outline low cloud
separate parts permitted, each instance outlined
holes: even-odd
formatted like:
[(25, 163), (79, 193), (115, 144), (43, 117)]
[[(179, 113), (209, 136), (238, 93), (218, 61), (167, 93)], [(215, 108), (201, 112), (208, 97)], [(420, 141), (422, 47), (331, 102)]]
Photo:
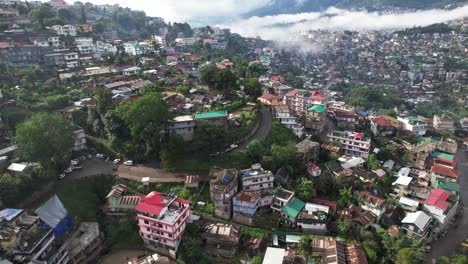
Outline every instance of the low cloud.
[(316, 12), (287, 15), (282, 15), (259, 17), (253, 17), (222, 25), (229, 28), (234, 32), (249, 37), (255, 37), (259, 36), (265, 39), (284, 41), (289, 39), (296, 33), (300, 31), (323, 29), (321, 30), (387, 30), (409, 28), (416, 26), (425, 26), (468, 17), (468, 5), (451, 10), (444, 10), (436, 9), (432, 10), (400, 13), (384, 14), (374, 12), (345, 10), (332, 7), (321, 13)]

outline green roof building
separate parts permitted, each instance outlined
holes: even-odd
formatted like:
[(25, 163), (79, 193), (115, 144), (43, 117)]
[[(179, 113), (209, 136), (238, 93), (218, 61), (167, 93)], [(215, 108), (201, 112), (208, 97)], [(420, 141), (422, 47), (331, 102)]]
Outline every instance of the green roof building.
[(281, 214), (284, 219), (290, 223), (295, 224), (296, 220), (297, 217), (304, 208), (305, 207), (305, 203), (299, 199), (294, 197), (295, 198), (292, 198), (290, 202), (284, 206), (283, 206), (281, 210), (282, 214)]
[(212, 111), (214, 112), (195, 113), (195, 115), (194, 116), (196, 120), (218, 121), (223, 122), (226, 126), (227, 124), (228, 119), (228, 115), (227, 111)]

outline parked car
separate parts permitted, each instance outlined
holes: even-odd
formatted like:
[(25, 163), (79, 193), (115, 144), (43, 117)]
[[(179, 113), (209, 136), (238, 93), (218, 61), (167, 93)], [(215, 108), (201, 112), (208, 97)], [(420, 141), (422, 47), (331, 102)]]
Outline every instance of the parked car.
[(79, 161), (75, 159), (73, 160), (71, 160), (71, 165), (73, 166), (78, 165)]
[(82, 166), (80, 165), (76, 165), (78, 166), (74, 166), (70, 167), (73, 169), (71, 170), (77, 170), (82, 169)]
[(113, 163), (116, 164), (118, 164), (122, 161), (119, 159), (114, 159)]
[(61, 175), (60, 173), (59, 180), (60, 180), (64, 179), (66, 175), (67, 174), (63, 173)]
[(123, 164), (127, 166), (133, 166), (134, 164), (132, 160), (128, 160), (123, 163)]
[(102, 159), (104, 158), (104, 154), (100, 153), (99, 153), (95, 155), (97, 156), (95, 157)]
[(70, 167), (66, 169), (65, 168), (64, 173), (71, 173), (73, 169), (71, 168), (73, 167)]

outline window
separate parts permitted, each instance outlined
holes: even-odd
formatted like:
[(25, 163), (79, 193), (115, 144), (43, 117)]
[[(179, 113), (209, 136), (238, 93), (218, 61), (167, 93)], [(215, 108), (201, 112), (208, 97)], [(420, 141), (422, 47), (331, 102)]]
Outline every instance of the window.
[(413, 231), (414, 230), (414, 226), (410, 225), (409, 226), (409, 230)]
[(148, 225), (150, 223), (148, 221), (144, 220), (144, 224)]

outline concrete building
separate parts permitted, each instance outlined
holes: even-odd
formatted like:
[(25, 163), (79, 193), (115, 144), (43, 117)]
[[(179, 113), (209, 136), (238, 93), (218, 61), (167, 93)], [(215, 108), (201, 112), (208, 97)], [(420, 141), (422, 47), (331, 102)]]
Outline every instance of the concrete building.
[(312, 203), (306, 203), (304, 209), (300, 214), (297, 220), (297, 226), (301, 228), (303, 232), (310, 233), (318, 233), (323, 234), (327, 232), (327, 226), (329, 219), (331, 211), (329, 206)]
[(255, 191), (259, 190), (265, 192), (271, 193), (273, 189), (274, 176), (271, 171), (265, 170), (264, 171), (260, 164), (254, 164), (251, 168), (240, 171), (240, 178), (241, 182), (242, 190), (251, 191)]
[(331, 131), (327, 136), (330, 142), (335, 142), (341, 144), (344, 151), (345, 155), (352, 156), (361, 157), (367, 159), (370, 151), (371, 141), (372, 140), (364, 138), (364, 133), (345, 131)]
[(361, 201), (361, 208), (372, 212), (376, 215), (376, 222), (379, 222), (386, 210), (386, 207), (385, 200), (376, 196), (373, 195), (366, 191), (362, 191), (357, 194), (357, 195)]
[(275, 107), (275, 116), (278, 121), (293, 132), (297, 137), (302, 137), (304, 133), (304, 128), (300, 122), (298, 121), (296, 117), (292, 115), (287, 105), (281, 105)]
[(240, 241), (240, 230), (238, 226), (233, 225), (229, 224), (217, 223), (209, 223), (204, 227), (204, 231), (202, 233), (202, 238), (206, 243), (205, 247), (205, 251), (214, 256), (228, 258), (232, 258), (236, 256), (238, 249)]
[(58, 35), (69, 36), (76, 36), (77, 34), (75, 26), (71, 25), (54, 25), (50, 28)]
[(424, 136), (426, 133), (429, 120), (423, 117), (417, 116), (419, 117), (409, 116), (398, 116), (397, 118), (399, 122), (400, 121), (402, 129), (407, 130), (412, 132), (417, 136)]
[(301, 114), (305, 113), (308, 108), (317, 105), (324, 105), (326, 99), (324, 95), (320, 92), (316, 91), (304, 90), (296, 89), (287, 93), (283, 99), (283, 101), (293, 113), (297, 114)]
[(262, 193), (261, 191), (242, 191), (238, 193), (233, 197), (233, 220), (240, 223), (248, 225), (253, 225), (253, 220), (258, 209), (261, 205)]
[(421, 211), (416, 211), (418, 212), (408, 213), (405, 217), (401, 222), (401, 229), (404, 235), (408, 236), (409, 238), (413, 238), (417, 239), (421, 241), (425, 241), (429, 240), (432, 236), (433, 226), (433, 218), (425, 212)]
[(44, 64), (43, 56), (51, 51), (49, 47), (43, 47), (32, 45), (22, 44), (14, 43), (16, 44), (4, 43), (0, 42), (0, 61), (10, 64), (17, 67), (21, 67), (40, 66)]
[(313, 105), (315, 106), (308, 107), (307, 110), (305, 118), (305, 128), (308, 129), (312, 130), (313, 132), (318, 133), (322, 132), (325, 127), (326, 111), (326, 107), (322, 105)]
[(438, 130), (446, 130), (453, 131), (454, 129), (454, 120), (447, 116), (439, 115), (434, 115), (433, 120), (433, 127)]
[(296, 144), (297, 151), (300, 156), (304, 162), (312, 161), (316, 161), (318, 157), (320, 150), (320, 143), (306, 139), (305, 139), (300, 142)]
[(74, 68), (80, 66), (79, 54), (75, 52), (71, 52), (73, 53), (68, 53), (64, 54), (66, 67), (69, 68)]
[(215, 208), (215, 216), (227, 220), (231, 219), (232, 215), (232, 199), (238, 191), (238, 171), (235, 169), (227, 169), (213, 168), (210, 172), (210, 197), (214, 204)]
[(182, 137), (184, 141), (192, 141), (196, 124), (196, 122), (193, 116), (191, 115), (188, 115), (184, 116), (179, 116), (174, 118), (171, 123), (170, 128), (170, 132), (174, 134)]
[(370, 118), (371, 130), (374, 136), (379, 137), (379, 136), (384, 137), (390, 137), (394, 136), (397, 130), (397, 129), (393, 124), (382, 117), (380, 117)]
[(281, 212), (281, 208), (290, 202), (291, 200), (294, 196), (294, 192), (285, 189), (280, 187), (276, 188), (278, 189), (273, 190), (274, 199), (271, 207), (274, 213), (280, 214)]
[(153, 191), (144, 198), (136, 207), (139, 230), (140, 235), (145, 243), (146, 247), (159, 253), (175, 258), (177, 250), (180, 244), (182, 236), (186, 226), (186, 223), (191, 214), (189, 201), (179, 198), (172, 194), (166, 194)]
[(125, 52), (125, 53), (135, 56), (144, 54), (144, 48), (138, 43), (125, 43), (123, 44)]
[(429, 214), (433, 217), (439, 222), (439, 226), (440, 230), (446, 230), (448, 227), (450, 222), (454, 217), (457, 211), (458, 207), (458, 201), (451, 201), (450, 197), (451, 195), (450, 193), (444, 190), (438, 189), (433, 189), (423, 205), (423, 210)]
[(80, 38), (75, 38), (75, 42), (76, 46), (78, 49), (79, 53), (83, 54), (90, 53), (95, 51), (95, 46), (93, 42), (93, 38), (91, 37), (78, 37)]
[(84, 129), (80, 128), (82, 127), (75, 126), (74, 129), (73, 134), (74, 142), (73, 149), (74, 151), (78, 151), (86, 148), (86, 137)]
[[(91, 262), (99, 257), (101, 252), (104, 247), (104, 241), (99, 226), (98, 222), (82, 222), (77, 231), (71, 235), (64, 244), (68, 251), (68, 259), (69, 259), (68, 263), (72, 264), (90, 263)], [(54, 262), (47, 262), (50, 263), (54, 263)], [(61, 262), (63, 263), (67, 263), (67, 262)], [(62, 263), (60, 262), (56, 262), (57, 263)]]

